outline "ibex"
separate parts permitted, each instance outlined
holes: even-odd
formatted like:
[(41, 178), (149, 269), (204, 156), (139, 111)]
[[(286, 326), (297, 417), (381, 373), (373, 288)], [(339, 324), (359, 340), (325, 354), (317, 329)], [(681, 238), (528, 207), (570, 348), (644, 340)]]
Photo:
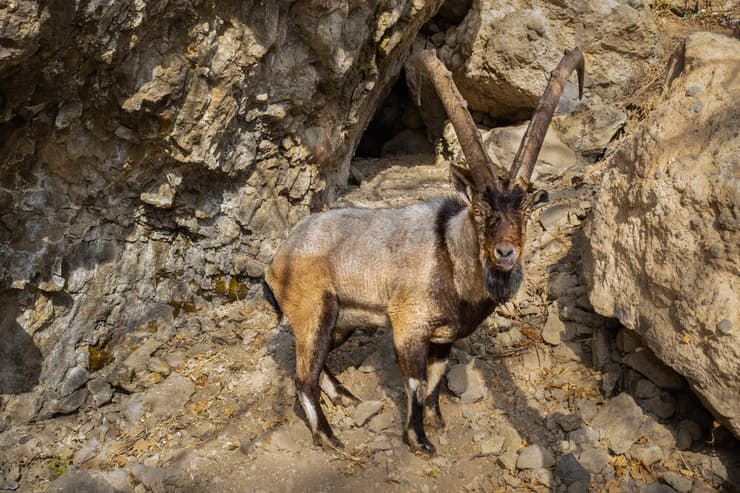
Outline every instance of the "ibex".
[(417, 72), (428, 75), (452, 123), (469, 167), (452, 166), (451, 180), (460, 194), (459, 198), (444, 198), (396, 209), (337, 209), (310, 216), (298, 223), (277, 252), (265, 274), (267, 292), (292, 325), (296, 344), (296, 391), (316, 444), (342, 448), (320, 407), (320, 388), (330, 399), (353, 403), (359, 402), (324, 365), (329, 352), (344, 343), (356, 327), (392, 327), (394, 348), (407, 391), (407, 414), (402, 438), (413, 450), (432, 455), (435, 451), (424, 430), (424, 419), (431, 425), (445, 426), (439, 405), (440, 384), (453, 341), (470, 335), (495, 307), (515, 295), (523, 278), (522, 253), (528, 217), (537, 206), (547, 201), (546, 191), (530, 192), (531, 174), (553, 114), (569, 75), (578, 68), (580, 98), (583, 90), (584, 58), (578, 48), (568, 51), (554, 71), (523, 138), (507, 179), (499, 179), (465, 103), (448, 71), (431, 50), (424, 50), (416, 60)]

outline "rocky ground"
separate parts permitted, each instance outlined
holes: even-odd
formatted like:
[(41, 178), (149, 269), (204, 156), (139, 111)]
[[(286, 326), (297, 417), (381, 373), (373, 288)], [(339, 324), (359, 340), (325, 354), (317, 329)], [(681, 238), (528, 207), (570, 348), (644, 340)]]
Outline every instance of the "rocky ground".
[[(129, 334), (125, 343), (132, 352), (125, 360), (102, 369), (121, 377), (115, 390), (99, 378), (86, 386), (100, 406), (30, 425), (13, 427), (0, 434), (0, 490), (69, 492), (260, 491), (697, 491), (736, 491), (740, 486), (740, 449), (737, 441), (716, 424), (677, 375), (661, 364), (633, 335), (591, 311), (581, 276), (582, 225), (603, 169), (598, 164), (553, 170), (538, 183), (550, 190), (552, 201), (531, 220), (526, 282), (514, 302), (501, 307), (472, 337), (455, 344), (441, 401), (448, 427), (429, 433), (439, 452), (431, 459), (412, 454), (400, 439), (405, 397), (388, 331), (360, 331), (330, 358), (330, 366), (346, 386), (364, 401), (354, 409), (323, 402), (331, 423), (347, 448), (341, 453), (315, 448), (293, 393), (294, 347), (290, 329), (280, 324), (258, 289), (224, 286), (235, 301), (220, 305), (199, 296), (174, 307), (174, 323), (147, 326)], [(450, 192), (446, 164), (426, 154), (411, 157), (356, 160), (353, 164), (354, 187), (338, 202), (364, 206), (399, 205)]]

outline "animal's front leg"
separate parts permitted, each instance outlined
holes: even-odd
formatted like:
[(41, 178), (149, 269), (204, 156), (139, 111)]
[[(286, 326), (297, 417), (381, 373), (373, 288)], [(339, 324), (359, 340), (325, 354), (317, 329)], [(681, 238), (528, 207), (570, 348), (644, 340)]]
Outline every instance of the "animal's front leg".
[(427, 438), (424, 428), (424, 400), (426, 393), (426, 364), (428, 349), (428, 343), (424, 343), (418, 340), (406, 331), (401, 331), (400, 337), (395, 335), (398, 331), (394, 330), (394, 343), (397, 357), (405, 385), (407, 396), (407, 412), (406, 421), (403, 433), (403, 439), (410, 447), (412, 451), (419, 451), (425, 454), (431, 455), (435, 453), (435, 448)]
[(437, 428), (444, 428), (445, 422), (440, 409), (439, 398), (441, 383), (441, 379), (445, 372), (449, 355), (451, 350), (452, 344), (435, 344), (430, 344), (427, 362), (427, 378), (426, 393), (424, 401), (424, 415), (426, 423), (430, 426)]

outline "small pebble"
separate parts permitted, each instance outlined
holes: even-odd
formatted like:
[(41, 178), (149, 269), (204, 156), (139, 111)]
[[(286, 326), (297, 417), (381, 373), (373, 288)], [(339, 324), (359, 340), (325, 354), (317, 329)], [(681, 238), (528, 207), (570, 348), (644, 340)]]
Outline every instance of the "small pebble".
[(681, 493), (687, 493), (692, 490), (693, 483), (692, 479), (675, 472), (668, 471), (663, 474), (663, 480), (677, 491)]
[(517, 469), (525, 469), (548, 468), (552, 467), (555, 461), (553, 455), (545, 448), (537, 444), (534, 444), (526, 447), (521, 451), (517, 460), (516, 465)]
[(665, 457), (665, 453), (659, 446), (651, 444), (645, 445), (635, 445), (630, 450), (630, 454), (632, 458), (641, 461), (646, 466), (650, 466), (655, 463), (661, 461)]
[(481, 454), (486, 455), (496, 455), (500, 454), (503, 448), (505, 440), (503, 436), (498, 435), (481, 442), (480, 446)]
[(702, 102), (698, 101), (692, 105), (692, 110), (696, 113), (698, 113), (702, 111), (704, 106)]
[(573, 443), (569, 440), (560, 440), (558, 443), (558, 451), (562, 454), (566, 454), (570, 452), (574, 449), (574, 447)]
[(701, 87), (696, 85), (691, 85), (693, 86), (688, 87), (685, 93), (686, 96), (693, 96), (701, 92)]
[(733, 327), (733, 325), (731, 321), (727, 319), (723, 319), (718, 323), (717, 327), (719, 331), (723, 334), (728, 334), (732, 331)]

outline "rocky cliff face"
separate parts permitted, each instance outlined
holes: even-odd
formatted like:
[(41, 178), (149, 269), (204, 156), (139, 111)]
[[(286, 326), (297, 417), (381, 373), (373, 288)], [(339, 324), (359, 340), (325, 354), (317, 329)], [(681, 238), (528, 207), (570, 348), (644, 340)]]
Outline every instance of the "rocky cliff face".
[(365, 125), (399, 71), (417, 31), (437, 10), (441, 1), (334, 1), (160, 2), (40, 2), (23, 0), (0, 3), (0, 325), (5, 341), (0, 352), (0, 394), (11, 394), (12, 414), (22, 420), (74, 410), (87, 398), (86, 379), (115, 356), (116, 343), (129, 332), (153, 324), (171, 326), (181, 309), (194, 310), (210, 296), (244, 297), (248, 279), (259, 277), (284, 233), (300, 218), (332, 198), (337, 183), (346, 181), (350, 158)]
[(737, 287), (740, 283), (738, 264), (738, 206), (740, 202), (737, 160), (740, 143), (738, 136), (740, 116), (737, 105), (740, 95), (740, 43), (734, 38), (701, 32), (686, 39), (685, 50), (678, 59), (684, 73), (672, 83), (668, 95), (639, 130), (629, 137), (612, 157), (594, 205), (592, 220), (587, 230), (591, 246), (587, 259), (591, 286), (590, 300), (600, 314), (618, 318), (623, 325), (637, 332), (656, 355), (684, 377), (722, 423), (740, 437), (740, 324)]

